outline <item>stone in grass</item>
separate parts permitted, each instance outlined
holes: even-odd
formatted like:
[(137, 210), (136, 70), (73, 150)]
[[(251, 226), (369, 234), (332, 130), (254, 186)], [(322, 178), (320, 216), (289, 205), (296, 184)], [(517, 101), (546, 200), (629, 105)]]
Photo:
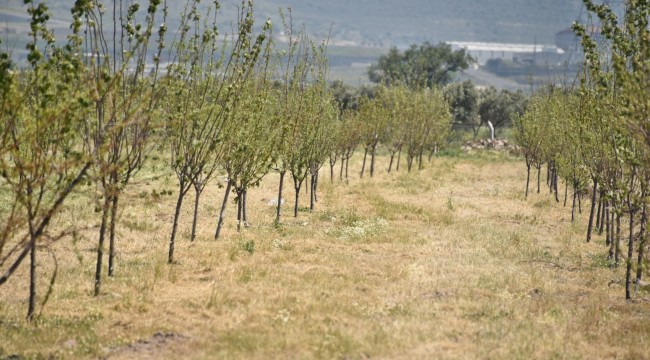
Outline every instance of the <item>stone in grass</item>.
[[(276, 206), (278, 205), (278, 201), (277, 198), (274, 198), (269, 201), (268, 201), (267, 205), (270, 206)], [(280, 203), (282, 206), (285, 202), (284, 198), (282, 198), (280, 202)]]

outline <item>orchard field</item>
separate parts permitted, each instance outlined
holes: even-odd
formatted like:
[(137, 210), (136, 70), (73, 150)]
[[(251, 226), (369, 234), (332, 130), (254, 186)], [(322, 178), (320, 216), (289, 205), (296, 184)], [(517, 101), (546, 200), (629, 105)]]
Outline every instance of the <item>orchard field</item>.
[[(159, 194), (173, 188), (173, 177), (161, 163), (154, 162), (140, 173), (119, 216), (120, 229), (116, 274), (105, 282), (101, 296), (92, 296), (97, 217), (85, 209), (91, 186), (75, 196), (61, 218), (90, 228), (76, 242), (64, 241), (55, 244), (59, 267), (56, 284), (43, 314), (32, 325), (24, 320), (29, 270), (24, 266), (0, 291), (0, 354), (5, 357), (15, 354), (27, 357), (178, 358), (582, 358), (648, 359), (650, 324), (650, 291), (643, 286), (632, 303), (623, 300), (624, 268), (610, 270), (602, 236), (596, 236), (590, 244), (584, 241), (587, 211), (571, 223), (570, 210), (555, 202), (547, 190), (524, 197), (526, 171), (522, 160), (501, 153), (486, 152), (468, 156), (434, 158), (421, 172), (386, 172), (388, 156), (379, 156), (376, 177), (359, 179), (360, 158), (351, 164), (350, 184), (323, 175), (319, 183), (319, 204), (313, 213), (304, 199), (297, 218), (286, 217), (282, 225), (274, 227), (275, 208), (271, 204), (277, 189), (277, 175), (270, 176), (249, 194), (251, 227), (237, 232), (234, 220), (226, 221), (222, 240), (214, 241), (213, 233), (222, 191), (214, 184), (207, 189), (200, 211), (197, 239), (190, 243), (190, 221), (181, 221), (175, 265), (167, 265), (167, 247), (175, 196)], [(52, 270), (52, 264), (43, 259), (38, 272)], [(181, 213), (181, 219), (191, 219), (190, 203)], [(237, 211), (231, 202), (227, 213)]]
[[(594, 37), (587, 23), (572, 26), (583, 45), (585, 60), (580, 77), (570, 86), (551, 83), (531, 94), (478, 88), (470, 82), (453, 82), (474, 60), (463, 49), (454, 51), (448, 43), (414, 45), (403, 51), (394, 47), (367, 70), (372, 86), (351, 87), (341, 82), (328, 83), (327, 41), (316, 42), (294, 21), (291, 9), (278, 11), (282, 24), (255, 21), (253, 0), (243, 0), (230, 29), (219, 28), (220, 2), (203, 7), (198, 0), (188, 0), (181, 14), (171, 14), (166, 1), (104, 3), (80, 0), (71, 7), (70, 33), (63, 44), (49, 24), (51, 14), (45, 1), (24, 1), (30, 22), (26, 61), (18, 64), (10, 52), (0, 51), (0, 358), (502, 358), (649, 358), (650, 302), (647, 229), (650, 192), (650, 26), (650, 4), (631, 0), (622, 20), (608, 6), (584, 0), (585, 8), (602, 23), (601, 37)], [(509, 138), (486, 141), (486, 127)], [(180, 26), (169, 30), (167, 16), (180, 16)]]

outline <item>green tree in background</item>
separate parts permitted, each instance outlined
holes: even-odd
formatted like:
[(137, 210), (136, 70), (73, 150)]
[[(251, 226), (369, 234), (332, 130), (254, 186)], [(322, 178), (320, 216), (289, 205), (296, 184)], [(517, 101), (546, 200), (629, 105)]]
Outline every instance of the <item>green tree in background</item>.
[(493, 88), (489, 88), (481, 92), (481, 97), (479, 109), (479, 113), (481, 121), (481, 125), (491, 122), (496, 129), (507, 127), (512, 124), (513, 116), (516, 114), (520, 116), (525, 112), (528, 98), (521, 90), (514, 92), (506, 90), (498, 91)]
[(388, 54), (380, 57), (377, 64), (372, 64), (368, 71), (369, 80), (389, 86), (402, 84), (413, 89), (426, 87), (431, 88), (448, 84), (453, 80), (454, 73), (460, 70), (467, 69), (474, 60), (464, 49), (453, 51), (450, 45), (441, 42), (435, 46), (427, 42), (419, 46), (413, 45), (403, 53), (395, 47), (391, 48)]
[(447, 85), (443, 91), (445, 99), (450, 105), (453, 118), (453, 126), (463, 128), (471, 128), (475, 136), (481, 124), (479, 116), (479, 106), (480, 94), (472, 82), (468, 80), (463, 82), (457, 82)]

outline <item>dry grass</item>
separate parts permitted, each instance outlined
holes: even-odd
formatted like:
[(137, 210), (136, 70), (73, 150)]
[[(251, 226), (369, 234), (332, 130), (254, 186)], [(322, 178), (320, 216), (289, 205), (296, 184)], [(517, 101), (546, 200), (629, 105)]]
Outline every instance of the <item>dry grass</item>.
[[(223, 239), (215, 242), (212, 238), (222, 190), (213, 185), (203, 197), (197, 242), (189, 243), (191, 199), (185, 204), (175, 266), (166, 265), (166, 252), (175, 195), (158, 195), (174, 188), (174, 177), (160, 176), (162, 165), (142, 173), (137, 185), (131, 188), (121, 216), (116, 277), (105, 280), (101, 297), (92, 297), (95, 229), (75, 243), (67, 239), (55, 245), (60, 264), (56, 287), (39, 321), (32, 325), (24, 322), (27, 291), (26, 266), (0, 290), (0, 357), (18, 354), (28, 357), (189, 358), (525, 358), (648, 358), (650, 342), (650, 295), (645, 290), (633, 304), (624, 302), (623, 269), (612, 271), (607, 266), (601, 237), (588, 245), (583, 241), (586, 213), (573, 225), (569, 213), (544, 193), (523, 199), (525, 168), (520, 161), (491, 153), (477, 158), (438, 158), (421, 173), (381, 173), (373, 179), (354, 176), (349, 185), (330, 183), (328, 175), (321, 178), (319, 203), (314, 214), (303, 210), (295, 220), (286, 206), (283, 225), (272, 227), (273, 209), (267, 202), (275, 196), (277, 176), (269, 176), (259, 189), (250, 190), (249, 203), (253, 226), (237, 234), (232, 203)], [(97, 218), (87, 197), (77, 197), (62, 218), (86, 226), (96, 226)], [(53, 267), (45, 255), (38, 271), (47, 274)], [(39, 290), (44, 291), (47, 279), (43, 276)], [(379, 158), (381, 169), (387, 159)]]

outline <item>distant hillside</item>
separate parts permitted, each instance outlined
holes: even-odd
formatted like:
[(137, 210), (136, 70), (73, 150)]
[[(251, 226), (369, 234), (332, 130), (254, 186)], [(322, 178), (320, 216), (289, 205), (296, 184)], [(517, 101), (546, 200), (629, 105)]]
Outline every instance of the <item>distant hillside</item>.
[[(363, 66), (392, 46), (403, 48), (411, 44), (427, 41), (437, 43), (446, 40), (552, 44), (555, 33), (566, 28), (582, 14), (582, 0), (456, 0), (451, 1), (433, 0), (258, 0), (254, 3), (256, 7), (256, 17), (262, 20), (270, 17), (276, 26), (276, 35), (282, 31), (278, 9), (291, 7), (294, 24), (304, 24), (308, 33), (317, 38), (322, 38), (330, 34), (331, 48), (330, 56), (334, 73), (358, 81), (365, 73)], [(24, 38), (29, 30), (26, 12), (22, 0), (6, 0), (0, 7), (0, 35), (3, 39), (4, 46), (13, 46), (16, 53), (21, 53), (24, 48)], [(57, 38), (64, 39), (68, 28), (72, 0), (53, 0), (47, 2), (53, 13), (52, 26), (56, 28)], [(221, 17), (222, 27), (228, 29), (236, 16), (238, 0), (223, 0)], [(185, 2), (169, 0), (171, 18), (167, 21), (169, 29), (176, 29)], [(147, 0), (139, 0), (144, 4)]]
[(287, 0), (263, 2), (292, 7), (295, 18), (306, 23), (311, 31), (325, 33), (333, 24), (333, 38), (356, 41), (359, 45), (400, 46), (426, 41), (437, 42), (448, 40), (533, 43), (536, 37), (539, 43), (552, 43), (555, 33), (566, 28), (580, 15), (582, 4), (581, 0), (480, 0), (456, 0), (452, 1), (430, 0), (333, 0), (324, 1)]
[[(570, 25), (581, 14), (582, 0), (456, 0), (452, 1), (432, 0), (260, 0), (256, 2), (258, 18), (272, 17), (279, 25), (278, 8), (292, 7), (294, 20), (298, 23), (305, 23), (309, 32), (322, 35), (328, 33), (331, 26), (334, 39), (362, 45), (373, 45), (385, 47), (394, 45), (403, 46), (428, 40), (434, 42), (449, 40), (533, 43), (536, 38), (538, 43), (552, 43), (554, 34)], [(73, 0), (53, 0), (47, 2), (54, 13), (54, 18), (63, 20), (69, 17), (69, 10)], [(5, 23), (6, 9), (21, 10), (23, 0), (6, 0), (0, 8), (0, 23)], [(222, 1), (226, 23), (230, 21), (239, 2), (235, 0)], [(172, 15), (177, 19), (182, 9), (183, 1), (169, 1)], [(170, 25), (178, 22), (171, 20)]]

